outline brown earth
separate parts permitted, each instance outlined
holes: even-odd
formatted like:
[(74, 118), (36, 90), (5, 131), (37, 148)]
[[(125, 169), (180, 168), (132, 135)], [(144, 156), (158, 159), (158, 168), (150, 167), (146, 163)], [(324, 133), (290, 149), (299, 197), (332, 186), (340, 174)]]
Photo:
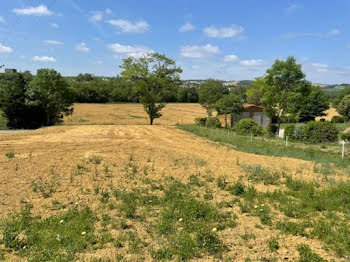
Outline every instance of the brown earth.
[[(52, 208), (54, 199), (66, 205), (66, 210), (71, 207), (88, 205), (98, 214), (109, 212), (99, 201), (100, 197), (93, 193), (96, 188), (103, 190), (114, 188), (128, 189), (142, 186), (141, 178), (146, 176), (156, 181), (162, 181), (171, 176), (186, 183), (192, 174), (197, 174), (200, 178), (226, 176), (229, 183), (236, 181), (241, 177), (248, 184), (243, 166), (257, 164), (270, 169), (282, 171), (294, 178), (309, 180), (316, 180), (322, 183), (322, 175), (314, 173), (313, 163), (296, 159), (262, 156), (235, 151), (232, 147), (216, 144), (171, 127), (130, 125), (126, 126), (95, 125), (91, 126), (61, 126), (45, 128), (27, 133), (0, 135), (0, 220), (5, 219), (11, 212), (19, 210), (21, 203), (33, 203), (33, 213), (46, 217), (61, 212)], [(259, 218), (242, 214), (237, 206), (226, 210), (236, 213), (238, 226), (218, 232), (219, 236), (230, 249), (224, 256), (235, 261), (243, 261), (247, 257), (254, 259), (271, 256), (267, 242), (275, 236), (282, 246), (275, 255), (281, 261), (296, 261), (298, 244), (305, 243), (326, 259), (338, 259), (317, 240), (303, 237), (284, 235), (269, 226), (261, 225)], [(44, 181), (53, 178), (59, 183), (57, 190), (48, 199), (33, 191), (33, 181), (40, 178)], [(114, 257), (117, 251), (110, 245), (101, 250), (91, 250), (77, 256), (77, 260), (88, 257)], [(214, 181), (210, 186), (213, 191), (213, 203), (232, 200), (232, 196), (226, 191), (219, 190)], [(138, 171), (134, 179), (125, 175), (130, 161), (136, 166)], [(275, 190), (277, 186), (256, 185), (257, 190), (265, 192)], [(246, 233), (254, 233), (257, 237), (247, 242), (240, 237)], [(141, 259), (125, 253), (130, 260), (150, 260), (150, 254), (145, 254)], [(101, 156), (102, 164), (93, 164), (88, 160), (93, 156)], [(78, 163), (86, 169), (82, 174), (75, 174)], [(135, 229), (143, 236), (144, 230), (141, 226), (135, 224)], [(15, 157), (10, 159), (4, 155), (9, 152), (15, 152)], [(78, 105), (77, 114), (83, 108), (89, 108), (89, 105)], [(212, 257), (200, 258), (200, 261), (213, 261)], [(157, 239), (146, 239), (152, 243)], [(141, 171), (148, 169), (148, 175)], [(100, 110), (106, 110), (103, 105)], [(107, 108), (116, 106), (111, 104)], [(107, 165), (108, 172), (104, 171)], [(175, 116), (172, 121), (177, 121)]]

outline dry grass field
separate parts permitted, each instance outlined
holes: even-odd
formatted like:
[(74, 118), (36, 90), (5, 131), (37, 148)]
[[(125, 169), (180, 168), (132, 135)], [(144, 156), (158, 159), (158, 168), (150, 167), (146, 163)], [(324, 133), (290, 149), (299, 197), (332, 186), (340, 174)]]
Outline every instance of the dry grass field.
[[(232, 222), (212, 223), (212, 230), (226, 248), (221, 257), (227, 261), (298, 261), (298, 245), (305, 244), (325, 259), (345, 260), (337, 258), (332, 250), (324, 248), (324, 243), (314, 238), (308, 238), (301, 235), (283, 234), (273, 226), (278, 221), (284, 221), (287, 217), (265, 199), (251, 201), (252, 212), (243, 211), (242, 206), (245, 202), (240, 197), (225, 189), (225, 185), (234, 185), (239, 181), (247, 186), (253, 186), (258, 193), (272, 192), (287, 187), (282, 183), (287, 177), (305, 181), (317, 181), (321, 186), (328, 183), (321, 174), (315, 172), (314, 163), (293, 159), (261, 156), (239, 152), (229, 147), (212, 143), (172, 127), (150, 126), (122, 126), (95, 125), (91, 126), (62, 126), (45, 128), (28, 133), (0, 135), (0, 221), (7, 221), (9, 215), (24, 206), (32, 205), (32, 215), (39, 215), (43, 219), (59, 215), (72, 209), (79, 209), (88, 206), (97, 217), (94, 228), (94, 235), (98, 237), (84, 249), (74, 254), (74, 259), (78, 261), (148, 261), (162, 259), (168, 254), (151, 252), (167, 245), (171, 241), (157, 231), (164, 214), (160, 206), (153, 206), (152, 202), (166, 194), (166, 188), (176, 181), (191, 188), (190, 195), (209, 206), (215, 207)], [(252, 182), (249, 178), (249, 166), (257, 166), (263, 170), (273, 170), (281, 183)], [(15, 255), (0, 244), (0, 255), (10, 261), (22, 261), (21, 252)], [(204, 252), (196, 261), (213, 261), (213, 255)], [(67, 223), (65, 218), (56, 220), (59, 227)], [(176, 218), (178, 230), (181, 230), (182, 217)], [(345, 179), (341, 174), (333, 174), (332, 179)], [(271, 247), (271, 241), (278, 241), (278, 248)], [(265, 222), (266, 211), (273, 221)], [(127, 200), (126, 196), (135, 196), (135, 200)], [(59, 239), (61, 233), (51, 237)], [(88, 237), (79, 233), (78, 238)], [(134, 213), (129, 216), (126, 210)]]
[[(149, 123), (147, 116), (141, 104), (74, 104), (74, 111), (73, 115), (65, 118), (63, 124), (70, 125), (85, 125), (98, 124), (103, 125), (107, 124), (112, 125), (145, 125)], [(203, 116), (207, 115), (205, 111), (199, 104), (181, 103), (169, 103), (162, 112), (163, 116), (159, 119), (155, 119), (154, 124), (157, 125), (175, 125), (176, 123), (183, 124), (193, 123), (195, 117)]]

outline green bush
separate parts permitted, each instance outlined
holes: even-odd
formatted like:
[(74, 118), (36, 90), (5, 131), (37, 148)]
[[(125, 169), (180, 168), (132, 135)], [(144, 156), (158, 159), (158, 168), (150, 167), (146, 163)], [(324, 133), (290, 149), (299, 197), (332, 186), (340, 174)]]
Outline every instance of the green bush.
[(338, 132), (339, 132), (335, 126), (332, 123), (328, 122), (323, 122), (309, 121), (305, 126), (303, 132), (303, 140), (312, 143), (334, 142), (337, 141), (338, 137)]
[(216, 117), (210, 117), (212, 118), (208, 118), (206, 122), (206, 126), (208, 127), (212, 127), (216, 128), (221, 127), (221, 123), (219, 119)]
[(347, 117), (343, 116), (333, 116), (331, 120), (332, 123), (344, 123), (348, 120)]
[(295, 127), (297, 125), (293, 124), (290, 124), (286, 125), (286, 126), (284, 130), (284, 138), (288, 137), (290, 139), (294, 139)]
[(267, 127), (266, 128), (266, 133), (269, 135), (273, 136), (277, 134), (278, 126), (275, 124), (269, 123)]
[(196, 124), (200, 126), (205, 126), (207, 121), (207, 117), (198, 117), (194, 119), (195, 123)]
[(342, 133), (340, 137), (340, 138), (346, 142), (350, 142), (350, 133)]
[(254, 136), (258, 136), (262, 135), (263, 131), (263, 130), (253, 119), (247, 118), (245, 119), (241, 119), (237, 124), (235, 127), (235, 130), (237, 134), (242, 135), (248, 135), (253, 134)]

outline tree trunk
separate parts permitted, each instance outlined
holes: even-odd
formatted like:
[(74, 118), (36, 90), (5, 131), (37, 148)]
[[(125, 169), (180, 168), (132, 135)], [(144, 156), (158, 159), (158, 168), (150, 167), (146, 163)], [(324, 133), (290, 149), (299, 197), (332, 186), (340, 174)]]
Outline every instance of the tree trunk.
[(281, 120), (280, 116), (278, 116), (277, 125), (277, 138), (279, 138), (279, 134), (280, 128)]
[(153, 125), (153, 120), (154, 120), (151, 116), (150, 118), (150, 125)]

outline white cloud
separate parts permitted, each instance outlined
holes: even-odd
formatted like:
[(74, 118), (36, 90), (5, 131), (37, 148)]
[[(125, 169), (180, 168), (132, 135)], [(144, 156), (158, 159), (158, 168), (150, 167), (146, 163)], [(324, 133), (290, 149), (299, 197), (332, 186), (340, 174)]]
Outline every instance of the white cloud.
[(99, 11), (94, 11), (90, 17), (90, 19), (89, 17), (90, 22), (95, 23), (101, 21), (103, 18), (103, 12)]
[(207, 36), (215, 38), (231, 38), (239, 36), (239, 34), (243, 32), (244, 30), (245, 29), (241, 26), (233, 25), (229, 27), (223, 27), (219, 28), (214, 26), (206, 27), (203, 31)]
[(13, 51), (14, 50), (10, 47), (0, 44), (0, 53), (12, 53)]
[(182, 57), (195, 58), (203, 58), (214, 54), (218, 54), (221, 52), (220, 51), (219, 47), (211, 45), (212, 44), (208, 44), (203, 46), (194, 45), (190, 46), (191, 45), (186, 46), (182, 46), (180, 50), (180, 54)]
[(106, 14), (111, 14), (112, 12), (113, 11), (109, 8), (106, 8), (105, 11)]
[(240, 61), (240, 64), (244, 66), (258, 66), (263, 64), (263, 60), (259, 59), (252, 59), (250, 60), (244, 60)]
[(45, 5), (40, 5), (36, 7), (29, 7), (21, 9), (13, 9), (13, 12), (17, 14), (18, 15), (25, 15), (42, 16), (49, 16), (53, 15), (53, 12), (48, 9)]
[(340, 33), (340, 30), (337, 29), (333, 29), (328, 32), (328, 36), (333, 36), (340, 35), (341, 31)]
[(56, 59), (54, 57), (44, 56), (35, 56), (31, 59), (33, 59), (33, 61), (38, 62), (56, 62)]
[(315, 70), (318, 72), (326, 72), (329, 70), (326, 68), (319, 68)]
[(180, 27), (179, 32), (186, 32), (193, 31), (195, 28), (192, 24), (187, 22), (187, 23)]
[(154, 51), (146, 47), (142, 46), (120, 45), (122, 44), (116, 43), (112, 44), (109, 44), (107, 47), (112, 51), (117, 54), (129, 56), (136, 58), (139, 58), (146, 55), (150, 53), (153, 53)]
[(1, 16), (0, 17), (0, 23), (6, 23), (5, 19)]
[(302, 6), (300, 6), (296, 4), (290, 4), (286, 9), (287, 14), (291, 14), (295, 12), (295, 11), (301, 7)]
[(134, 33), (143, 33), (149, 31), (150, 27), (150, 26), (146, 21), (142, 20), (135, 22), (123, 19), (111, 19), (113, 20), (109, 20), (108, 23), (118, 28), (121, 32)]
[(82, 43), (77, 44), (75, 49), (78, 51), (83, 52), (89, 52), (90, 50), (90, 48), (88, 48), (85, 42), (80, 42)]
[(282, 35), (282, 37), (288, 39), (303, 38), (307, 37), (316, 38), (327, 38), (336, 36), (341, 34), (340, 30), (336, 29), (333, 29), (325, 33), (315, 33), (309, 32), (303, 33), (293, 32)]
[(63, 45), (63, 42), (62, 42), (55, 40), (45, 40), (43, 41), (45, 44), (52, 45)]
[(224, 57), (224, 61), (227, 62), (233, 62), (238, 61), (238, 56), (234, 55), (227, 55)]
[(59, 27), (59, 25), (55, 23), (51, 23), (51, 25), (50, 23), (51, 27), (58, 29)]
[(313, 68), (314, 67), (321, 68), (327, 68), (330, 67), (326, 64), (318, 63), (312, 63)]

